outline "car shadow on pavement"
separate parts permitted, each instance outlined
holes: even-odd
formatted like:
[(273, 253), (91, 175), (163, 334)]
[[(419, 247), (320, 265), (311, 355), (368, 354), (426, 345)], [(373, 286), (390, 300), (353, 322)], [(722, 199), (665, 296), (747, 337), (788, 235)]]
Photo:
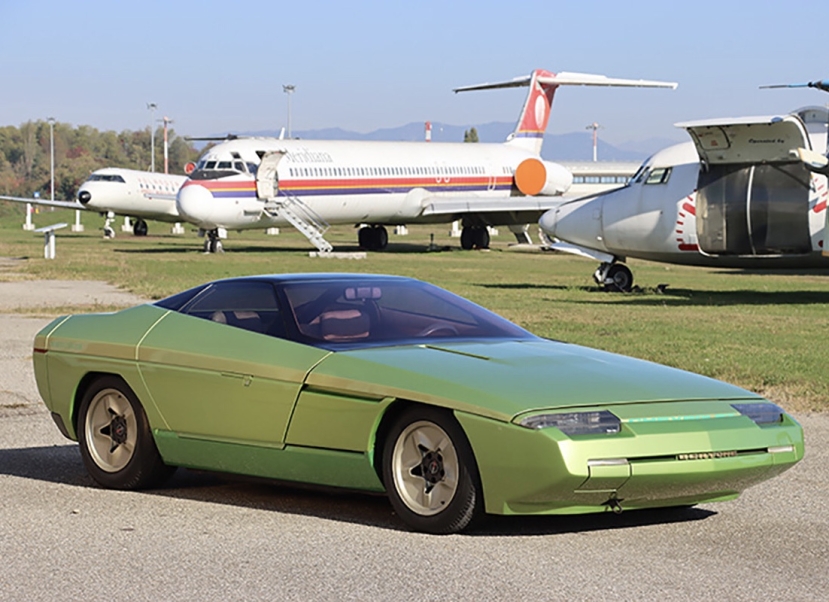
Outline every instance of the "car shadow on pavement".
[[(183, 469), (179, 469), (163, 488), (138, 492), (134, 495), (151, 495), (275, 512), (308, 516), (399, 531), (407, 531), (406, 526), (397, 518), (385, 496), (325, 488), (309, 487), (267, 480)], [(470, 536), (509, 536), (548, 535), (632, 528), (650, 525), (699, 521), (716, 514), (708, 509), (685, 507), (587, 515), (518, 517), (488, 516), (463, 534)], [(98, 488), (83, 466), (77, 445), (69, 444), (39, 447), (0, 449), (0, 474), (92, 489)]]

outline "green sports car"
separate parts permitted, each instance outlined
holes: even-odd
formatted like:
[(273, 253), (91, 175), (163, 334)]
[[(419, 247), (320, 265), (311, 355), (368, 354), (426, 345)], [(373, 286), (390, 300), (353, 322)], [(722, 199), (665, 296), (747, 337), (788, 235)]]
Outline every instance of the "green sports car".
[(162, 300), (113, 313), (59, 317), (38, 333), (34, 342), (34, 368), (39, 391), (63, 435), (79, 442), (83, 462), (94, 480), (107, 488), (134, 489), (158, 486), (179, 466), (375, 492), (386, 492), (396, 513), (410, 528), (435, 533), (456, 533), (484, 514), (564, 514), (689, 505), (736, 498), (743, 489), (781, 473), (804, 456), (802, 427), (779, 407), (757, 395), (722, 382), (659, 365), (538, 337), (466, 300), (425, 282), (394, 276), (343, 274), (245, 276), (212, 282)]

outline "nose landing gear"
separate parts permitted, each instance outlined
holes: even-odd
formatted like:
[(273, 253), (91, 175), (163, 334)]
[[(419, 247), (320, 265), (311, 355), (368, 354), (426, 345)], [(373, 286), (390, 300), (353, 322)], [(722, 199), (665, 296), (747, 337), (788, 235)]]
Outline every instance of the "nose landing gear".
[(624, 263), (602, 263), (597, 269), (593, 275), (594, 279), (598, 285), (603, 287), (605, 291), (612, 292), (631, 292), (633, 285), (633, 276), (631, 271)]
[(224, 253), (218, 229), (213, 229), (205, 232), (204, 253)]

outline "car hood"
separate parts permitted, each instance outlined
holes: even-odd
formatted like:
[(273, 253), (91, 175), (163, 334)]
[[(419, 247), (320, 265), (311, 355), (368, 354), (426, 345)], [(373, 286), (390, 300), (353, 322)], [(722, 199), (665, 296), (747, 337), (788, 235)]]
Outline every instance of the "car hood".
[(344, 393), (375, 397), (394, 397), (434, 404), (506, 420), (526, 412), (536, 410), (665, 401), (759, 399), (757, 395), (720, 381), (654, 363), (574, 345), (540, 339), (470, 342), (454, 342), (360, 349), (332, 353), (316, 366), (307, 378), (306, 385)]

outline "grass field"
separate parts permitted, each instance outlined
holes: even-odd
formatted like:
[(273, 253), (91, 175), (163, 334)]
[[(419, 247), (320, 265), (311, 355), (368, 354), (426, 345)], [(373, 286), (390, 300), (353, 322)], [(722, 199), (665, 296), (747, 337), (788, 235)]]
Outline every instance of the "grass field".
[[(0, 271), (0, 279), (99, 279), (148, 298), (160, 298), (193, 285), (216, 278), (261, 273), (337, 271), (399, 274), (428, 280), (484, 305), (539, 335), (652, 360), (725, 380), (761, 393), (795, 411), (829, 411), (829, 354), (825, 341), (829, 319), (829, 270), (805, 270), (799, 273), (691, 268), (630, 261), (640, 291), (624, 295), (600, 292), (590, 278), (597, 264), (584, 259), (549, 253), (508, 250), (514, 239), (505, 228), (493, 239), (491, 251), (461, 251), (457, 240), (449, 237), (449, 225), (411, 226), (407, 237), (390, 234), (389, 249), (360, 260), (309, 258), (310, 245), (297, 233), (284, 228), (279, 236), (267, 236), (263, 232), (231, 233), (222, 255), (201, 254), (201, 239), (189, 230), (184, 236), (169, 235), (170, 225), (150, 222), (150, 236), (139, 238), (119, 232), (115, 240), (104, 240), (101, 235), (102, 217), (83, 214), (84, 233), (59, 230), (56, 260), (44, 261), (42, 235), (22, 231), (22, 212), (6, 207), (0, 216), (0, 257), (18, 259)], [(338, 251), (356, 251), (356, 231), (350, 227), (335, 227), (326, 235)], [(35, 215), (36, 226), (74, 221), (74, 213), (57, 211)], [(657, 291), (657, 284), (669, 284), (664, 294)], [(439, 250), (429, 251), (431, 236)]]

